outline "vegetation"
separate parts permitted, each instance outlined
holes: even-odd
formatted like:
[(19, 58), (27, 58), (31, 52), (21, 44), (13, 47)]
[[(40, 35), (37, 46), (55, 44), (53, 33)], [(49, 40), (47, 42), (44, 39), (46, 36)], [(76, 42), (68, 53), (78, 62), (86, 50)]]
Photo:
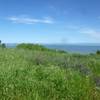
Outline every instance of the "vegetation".
[(0, 39), (0, 48), (6, 48), (6, 47), (5, 43), (2, 43)]
[(98, 51), (95, 53), (100, 55), (100, 50), (96, 50)]
[(37, 50), (44, 51), (49, 50), (43, 46), (38, 44), (34, 44), (28, 43), (27, 44), (23, 43), (16, 46), (18, 47), (16, 48), (20, 48), (30, 50)]
[(43, 46), (38, 44), (26, 43), (22, 43), (18, 45), (15, 47), (19, 49), (32, 50), (45, 51), (53, 52), (66, 53), (67, 53), (67, 52), (63, 50), (49, 49)]
[(0, 100), (99, 100), (100, 98), (100, 55), (95, 55), (97, 54), (91, 55), (71, 54), (64, 52), (55, 51), (46, 49), (45, 47), (31, 44), (19, 44), (16, 48), (12, 49), (7, 48), (3, 49), (0, 48)]

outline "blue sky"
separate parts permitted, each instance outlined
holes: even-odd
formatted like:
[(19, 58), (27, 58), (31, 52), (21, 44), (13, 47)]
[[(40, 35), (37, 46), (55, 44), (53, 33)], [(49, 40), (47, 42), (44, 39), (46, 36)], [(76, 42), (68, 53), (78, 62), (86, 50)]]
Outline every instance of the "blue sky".
[(100, 43), (100, 0), (0, 0), (0, 38), (3, 42), (8, 43), (18, 43), (23, 42), (42, 43)]

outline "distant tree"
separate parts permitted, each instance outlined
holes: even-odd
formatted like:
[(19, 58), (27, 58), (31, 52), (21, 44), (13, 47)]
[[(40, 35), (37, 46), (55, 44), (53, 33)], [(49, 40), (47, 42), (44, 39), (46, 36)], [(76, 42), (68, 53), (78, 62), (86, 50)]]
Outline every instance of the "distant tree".
[(5, 43), (2, 43), (1, 39), (0, 41), (0, 47), (2, 48), (6, 48), (6, 47)]
[(1, 41), (0, 39), (0, 43), (1, 45)]
[(0, 42), (0, 47), (2, 47), (1, 44), (1, 39)]
[(100, 55), (100, 50), (96, 50), (98, 51), (95, 53)]
[(5, 43), (2, 43), (2, 48), (6, 48), (6, 47)]

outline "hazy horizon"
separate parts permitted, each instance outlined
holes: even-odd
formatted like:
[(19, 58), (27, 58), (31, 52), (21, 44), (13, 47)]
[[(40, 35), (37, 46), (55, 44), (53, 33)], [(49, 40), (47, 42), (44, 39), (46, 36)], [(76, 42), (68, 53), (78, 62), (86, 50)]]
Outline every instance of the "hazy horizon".
[(64, 45), (79, 45), (77, 44), (82, 45), (89, 45), (87, 44), (93, 45), (91, 44), (96, 45), (96, 44), (100, 45), (100, 43), (94, 43), (96, 42), (92, 43), (93, 42), (89, 43), (85, 42), (80, 43), (82, 42), (76, 43), (61, 43), (63, 42), (55, 43), (48, 43), (44, 42), (46, 43), (33, 42), (24, 42), (26, 41), (20, 42), (7, 42), (1, 41), (2, 43), (9, 44), (19, 44), (26, 43), (39, 44), (52, 44), (50, 45), (54, 44), (57, 45), (55, 44), (61, 45), (59, 44)]

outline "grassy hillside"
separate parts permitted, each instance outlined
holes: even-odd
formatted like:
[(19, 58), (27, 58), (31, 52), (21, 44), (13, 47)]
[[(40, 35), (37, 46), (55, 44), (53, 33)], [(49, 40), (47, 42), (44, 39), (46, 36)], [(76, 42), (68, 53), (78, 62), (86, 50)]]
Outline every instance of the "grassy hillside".
[(56, 51), (50, 50), (33, 49), (17, 48), (14, 49), (0, 48), (0, 100), (100, 100), (100, 55), (89, 55), (71, 54), (63, 52)]

